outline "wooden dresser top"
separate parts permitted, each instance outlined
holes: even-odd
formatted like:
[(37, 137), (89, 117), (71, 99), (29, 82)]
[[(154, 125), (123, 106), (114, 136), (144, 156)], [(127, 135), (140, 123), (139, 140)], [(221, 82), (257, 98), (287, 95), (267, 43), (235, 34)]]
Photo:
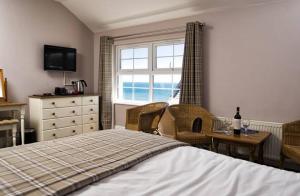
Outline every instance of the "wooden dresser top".
[(99, 94), (83, 94), (81, 95), (52, 95), (48, 96), (40, 95), (35, 95), (29, 96), (29, 98), (44, 99), (59, 98), (65, 98), (80, 97), (84, 97), (95, 96), (99, 96)]
[(15, 106), (19, 106), (26, 105), (26, 103), (22, 103), (12, 102), (0, 102), (0, 107)]

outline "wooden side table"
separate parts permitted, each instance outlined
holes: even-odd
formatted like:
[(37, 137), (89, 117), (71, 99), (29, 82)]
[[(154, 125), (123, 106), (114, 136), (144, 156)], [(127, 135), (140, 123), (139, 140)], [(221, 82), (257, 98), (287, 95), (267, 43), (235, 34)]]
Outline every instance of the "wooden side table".
[(208, 136), (212, 137), (213, 141), (214, 147), (216, 150), (217, 153), (218, 151), (219, 143), (223, 143), (229, 145), (246, 146), (249, 150), (249, 160), (253, 162), (256, 149), (258, 146), (258, 161), (259, 163), (263, 163), (263, 147), (266, 140), (270, 137), (271, 133), (262, 131), (257, 132), (259, 133), (250, 134), (246, 135), (242, 134), (238, 136), (231, 134), (233, 135), (228, 135), (224, 133), (218, 132), (214, 132), (207, 134)]
[(17, 119), (13, 119), (11, 120), (4, 120), (0, 121), (0, 131), (3, 131), (12, 130), (13, 146), (16, 146), (16, 137), (17, 129), (17, 125), (19, 121)]
[(25, 112), (25, 108), (26, 104), (24, 103), (5, 102), (0, 102), (0, 111), (19, 111), (20, 113), (21, 129), (21, 143), (23, 146), (24, 142), (24, 136), (25, 128), (24, 124)]

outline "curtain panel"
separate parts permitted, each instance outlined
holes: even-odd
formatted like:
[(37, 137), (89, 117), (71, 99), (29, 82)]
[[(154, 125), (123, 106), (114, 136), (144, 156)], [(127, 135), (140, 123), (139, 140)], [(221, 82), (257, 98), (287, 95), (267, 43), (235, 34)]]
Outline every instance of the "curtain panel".
[(99, 87), (98, 91), (101, 98), (101, 112), (100, 110), (101, 122), (104, 130), (105, 129), (110, 129), (112, 126), (112, 56), (113, 42), (113, 38), (106, 36), (101, 36), (100, 39), (100, 51), (99, 72)]
[(187, 23), (186, 27), (185, 44), (183, 61), (182, 74), (181, 83), (180, 104), (194, 104), (202, 107), (203, 79), (203, 24), (199, 22), (190, 22), (192, 23)]

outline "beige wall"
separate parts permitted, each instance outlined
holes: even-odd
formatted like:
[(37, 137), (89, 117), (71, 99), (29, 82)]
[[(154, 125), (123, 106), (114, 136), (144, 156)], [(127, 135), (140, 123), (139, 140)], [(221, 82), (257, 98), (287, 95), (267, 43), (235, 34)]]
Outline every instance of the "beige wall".
[(77, 64), (78, 72), (66, 75), (71, 79), (85, 79), (89, 86), (89, 91), (93, 90), (93, 33), (82, 23), (64, 7), (60, 4), (51, 0), (0, 0), (0, 68), (4, 68), (4, 74), (8, 79), (9, 99), (15, 101), (27, 102), (29, 95), (49, 92), (53, 92), (55, 86), (63, 86), (63, 73), (55, 71), (47, 72), (43, 70), (43, 45), (46, 44), (77, 48), (78, 55)]
[(114, 104), (114, 121), (115, 123), (113, 124), (121, 126), (125, 126), (126, 118), (126, 110), (132, 107), (136, 107), (132, 105), (122, 104)]
[[(283, 122), (300, 119), (300, 91), (299, 87), (300, 81), (300, 25), (299, 21), (300, 15), (300, 1), (296, 0), (286, 0), (271, 4), (267, 4), (253, 7), (230, 9), (202, 14), (197, 16), (179, 19), (141, 26), (128, 28), (102, 33), (102, 35), (109, 35), (113, 36), (172, 27), (184, 26), (186, 22), (198, 20), (207, 24), (205, 35), (205, 95), (204, 99), (206, 108), (217, 116), (233, 116), (235, 112), (235, 107), (240, 105), (242, 117), (258, 120)], [(99, 44), (99, 39), (100, 33), (94, 36), (95, 86), (95, 90), (97, 90), (97, 79)], [(116, 111), (116, 115), (122, 115), (124, 118), (124, 109), (120, 108)], [(115, 124), (121, 124), (125, 121), (121, 120)], [(122, 117), (118, 117), (115, 119), (122, 119)]]

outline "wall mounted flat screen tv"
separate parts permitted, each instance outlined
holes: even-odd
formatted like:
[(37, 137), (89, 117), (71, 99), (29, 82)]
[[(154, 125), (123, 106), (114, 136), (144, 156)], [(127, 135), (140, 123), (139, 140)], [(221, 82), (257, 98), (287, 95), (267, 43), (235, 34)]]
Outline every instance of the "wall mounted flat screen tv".
[(67, 71), (71, 71), (75, 72), (76, 70), (76, 49), (74, 48), (70, 48), (55, 46), (48, 45), (44, 45), (44, 70), (50, 70)]

